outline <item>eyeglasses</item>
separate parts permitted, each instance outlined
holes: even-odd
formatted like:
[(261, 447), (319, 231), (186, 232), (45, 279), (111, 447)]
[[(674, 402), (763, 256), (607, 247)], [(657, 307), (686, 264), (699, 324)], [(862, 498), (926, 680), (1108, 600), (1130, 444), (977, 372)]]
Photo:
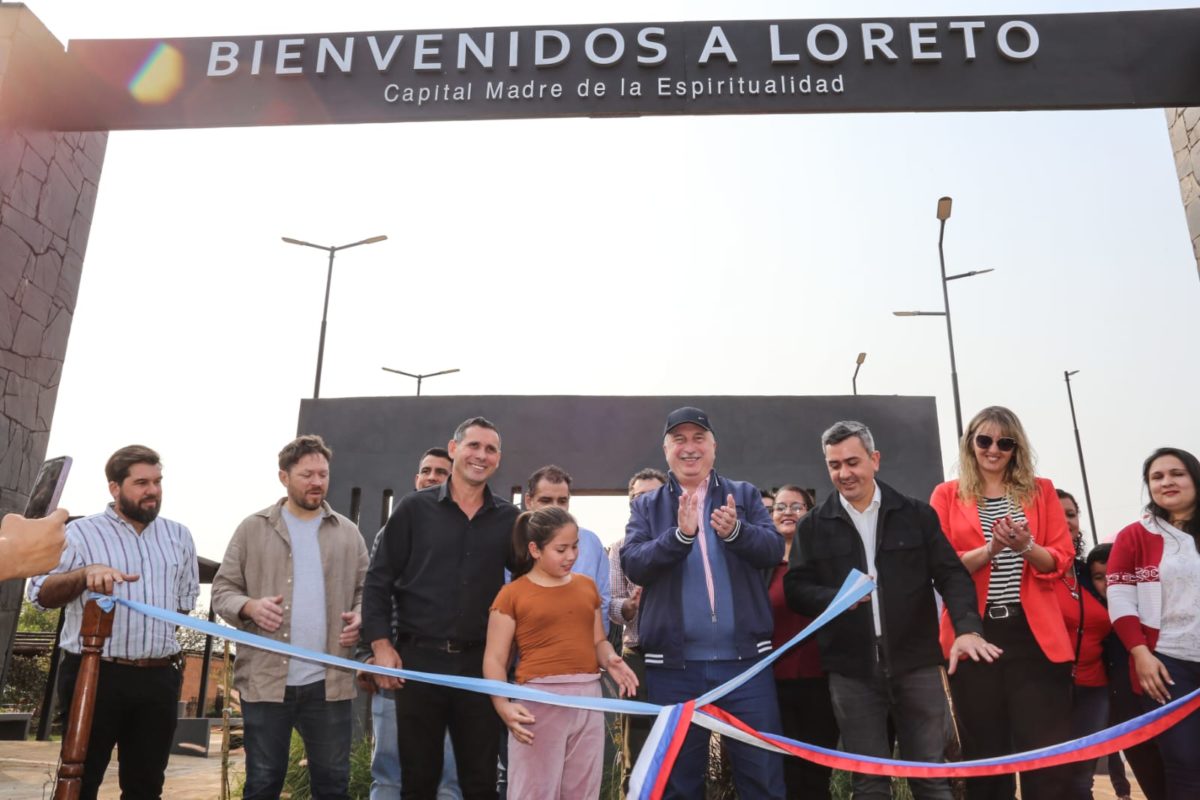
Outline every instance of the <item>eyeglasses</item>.
[(802, 514), (807, 512), (808, 510), (807, 506), (801, 503), (784, 504), (776, 503), (773, 508), (773, 513), (777, 514), (789, 511), (795, 514)]
[(1002, 437), (994, 439), (990, 436), (982, 434), (977, 434), (974, 439), (975, 445), (981, 450), (988, 450), (994, 443), (1001, 452), (1008, 452), (1013, 451), (1017, 445), (1016, 439), (1009, 437)]

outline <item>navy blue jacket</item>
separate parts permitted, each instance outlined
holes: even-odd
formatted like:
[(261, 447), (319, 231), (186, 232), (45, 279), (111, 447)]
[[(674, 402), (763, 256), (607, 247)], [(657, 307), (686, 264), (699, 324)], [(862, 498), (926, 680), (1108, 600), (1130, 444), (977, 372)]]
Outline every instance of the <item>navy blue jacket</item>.
[[(620, 555), (623, 570), (630, 581), (643, 587), (639, 613), (639, 639), (647, 666), (684, 667), (683, 575), (687, 558), (696, 542), (677, 528), (678, 507), (681, 488), (672, 474), (665, 486), (635, 498)], [(705, 520), (733, 494), (739, 522), (730, 538), (722, 540), (734, 603), (736, 639), (734, 643), (739, 659), (755, 659), (770, 652), (774, 625), (765, 572), (781, 562), (785, 547), (784, 538), (777, 533), (757, 487), (749, 483), (721, 478), (715, 471), (710, 475), (704, 514)]]

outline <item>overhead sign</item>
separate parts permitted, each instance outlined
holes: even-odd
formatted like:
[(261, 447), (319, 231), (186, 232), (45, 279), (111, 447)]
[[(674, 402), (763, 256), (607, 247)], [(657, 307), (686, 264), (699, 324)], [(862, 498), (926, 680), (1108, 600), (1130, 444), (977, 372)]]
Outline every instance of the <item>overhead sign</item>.
[(144, 40), (86, 40), (70, 42), (65, 77), (70, 100), (37, 112), (61, 128), (119, 129), (584, 116), (1110, 108), (1200, 105), (1200, 9), (1164, 11), (976, 17), (726, 21), (510, 27)]

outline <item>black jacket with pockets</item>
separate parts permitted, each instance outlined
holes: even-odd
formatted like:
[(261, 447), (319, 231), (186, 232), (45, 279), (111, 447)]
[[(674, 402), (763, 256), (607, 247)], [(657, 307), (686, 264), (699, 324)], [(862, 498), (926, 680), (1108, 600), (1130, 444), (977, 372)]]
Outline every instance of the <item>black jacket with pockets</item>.
[[(875, 562), (882, 631), (881, 665), (885, 675), (897, 676), (921, 667), (939, 665), (944, 661), (938, 638), (938, 617), (933, 589), (939, 591), (949, 611), (957, 634), (982, 633), (974, 583), (943, 532), (935, 511), (928, 504), (901, 494), (880, 481), (881, 499), (877, 529)], [(788, 604), (795, 612), (815, 617), (831, 602), (852, 568), (867, 572), (863, 542), (836, 491), (800, 521), (791, 550), (784, 586)], [(840, 614), (816, 633), (824, 670), (864, 680), (873, 674), (876, 657), (873, 615), (868, 602)]]

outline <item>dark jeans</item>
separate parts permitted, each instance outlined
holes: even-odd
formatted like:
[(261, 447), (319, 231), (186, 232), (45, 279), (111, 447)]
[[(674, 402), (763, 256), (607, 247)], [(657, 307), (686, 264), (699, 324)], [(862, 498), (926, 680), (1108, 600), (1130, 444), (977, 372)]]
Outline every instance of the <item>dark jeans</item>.
[[(785, 736), (803, 742), (833, 749), (837, 747), (839, 732), (833, 708), (827, 676), (776, 681), (783, 732)], [(784, 775), (788, 800), (827, 800), (830, 796), (830, 781), (832, 769), (798, 757), (788, 756), (784, 762)]]
[[(1137, 780), (1139, 787), (1148, 800), (1167, 800), (1166, 785), (1162, 761), (1155, 738), (1122, 751)], [(1122, 723), (1143, 713), (1140, 696), (1133, 693), (1127, 654), (1115, 664), (1109, 675), (1110, 725)], [(1121, 793), (1114, 777), (1114, 793)]]
[[(964, 759), (995, 757), (1061, 743), (1070, 738), (1071, 698), (1071, 663), (1050, 663), (1037, 643), (1023, 615), (1001, 620), (984, 619), (984, 637), (1005, 652), (992, 663), (960, 661), (951, 682), (962, 738)], [(1063, 766), (1021, 773), (1021, 796), (1027, 800), (1057, 800), (1065, 795), (1068, 772)], [(1012, 774), (966, 780), (967, 795), (970, 800), (1011, 800), (1015, 795), (1015, 778)]]
[(1107, 755), (1107, 770), (1114, 794), (1120, 797), (1131, 795), (1131, 787), (1125, 769), (1125, 765), (1119, 751)]
[[(650, 702), (663, 705), (694, 699), (745, 671), (753, 664), (743, 661), (688, 661), (682, 669), (648, 666), (646, 670), (647, 693)], [(735, 787), (740, 798), (763, 800), (785, 797), (782, 756), (751, 745), (725, 738), (724, 742), (732, 762)], [(759, 731), (779, 734), (781, 728), (773, 675), (770, 669), (761, 672), (736, 690), (718, 701), (716, 705)], [(690, 800), (704, 797), (710, 735), (707, 729), (691, 725), (678, 755), (663, 797)]]
[[(115, 746), (119, 747), (119, 781), (123, 800), (156, 800), (161, 797), (164, 775), (176, 726), (180, 673), (175, 667), (138, 667), (101, 661), (92, 724), (82, 780), (81, 800), (95, 800)], [(80, 666), (80, 656), (64, 652), (58, 685), (60, 702), (64, 714), (68, 713)]]
[[(1158, 747), (1164, 767), (1168, 800), (1195, 800), (1200, 797), (1200, 712), (1194, 712), (1158, 736)], [(1174, 683), (1168, 687), (1172, 699), (1178, 699), (1200, 688), (1200, 663), (1181, 660), (1162, 654), (1156, 654)], [(1146, 711), (1158, 706), (1148, 695), (1143, 696), (1143, 703)]]
[[(948, 723), (948, 708), (939, 667), (930, 666), (917, 669), (886, 680), (879, 674), (865, 680), (832, 673), (829, 677), (830, 694), (844, 748), (847, 752), (883, 758), (892, 758), (888, 732), (888, 714), (895, 722), (900, 754), (903, 759), (932, 762), (944, 762)], [(852, 779), (854, 800), (874, 798), (889, 800), (891, 796), (890, 778), (854, 773)], [(909, 786), (917, 800), (951, 800), (952, 792), (947, 779), (909, 779)]]
[(298, 686), (286, 686), (283, 702), (243, 702), (246, 764), (246, 781), (242, 800), (279, 799), (286, 775), (293, 727), (299, 732), (304, 745), (313, 800), (335, 800), (347, 798), (351, 736), (351, 700), (325, 701), (325, 681)]
[[(627, 793), (632, 770), (654, 723), (655, 717), (643, 715), (622, 715), (622, 792)], [(640, 650), (625, 649), (623, 655), (625, 661), (637, 675), (639, 683), (636, 695), (632, 699), (647, 701), (647, 695), (644, 657)]]
[[(463, 800), (492, 800), (496, 798), (497, 760), (503, 725), (495, 713), (490, 696), (408, 680), (395, 694), (398, 746), (402, 777), (401, 797), (405, 800), (435, 800), (442, 771), (444, 739), (448, 729), (453, 745)], [(409, 644), (401, 644), (400, 653), (405, 669), (473, 677), (482, 677), (482, 645), (460, 653), (446, 653)]]
[[(1094, 687), (1074, 685), (1073, 692), (1070, 738), (1075, 739), (1094, 733), (1106, 727), (1109, 714), (1107, 685)], [(1095, 758), (1069, 764), (1065, 768), (1068, 773), (1068, 800), (1092, 800), (1092, 788), (1096, 765)]]

